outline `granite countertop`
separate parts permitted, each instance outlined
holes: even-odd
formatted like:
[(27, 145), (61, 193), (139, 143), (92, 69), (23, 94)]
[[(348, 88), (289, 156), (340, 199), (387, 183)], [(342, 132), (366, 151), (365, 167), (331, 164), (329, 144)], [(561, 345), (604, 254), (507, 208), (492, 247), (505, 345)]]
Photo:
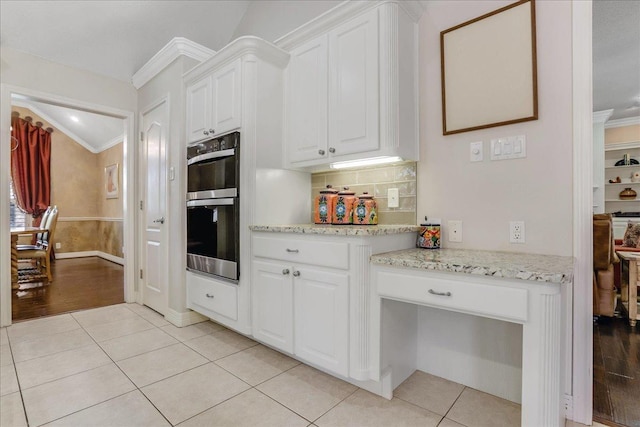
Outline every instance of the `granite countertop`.
[(343, 235), (350, 236), (373, 235), (386, 235), (406, 233), (414, 233), (418, 231), (419, 227), (415, 225), (346, 225), (302, 224), (296, 224), (292, 225), (253, 225), (249, 227), (251, 231), (286, 233), (308, 234), (327, 235)]
[(415, 248), (373, 255), (370, 260), (374, 264), (438, 271), (470, 274), (513, 279), (562, 284), (570, 284), (573, 276), (574, 257), (566, 256), (556, 256), (507, 252), (460, 249), (438, 249), (434, 250)]

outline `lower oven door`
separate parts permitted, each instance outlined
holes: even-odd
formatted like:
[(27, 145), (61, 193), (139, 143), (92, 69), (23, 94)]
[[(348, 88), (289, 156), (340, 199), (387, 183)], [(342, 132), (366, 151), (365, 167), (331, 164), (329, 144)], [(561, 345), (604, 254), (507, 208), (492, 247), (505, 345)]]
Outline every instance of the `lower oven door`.
[(223, 198), (219, 199), (192, 200), (187, 202), (187, 269), (217, 276), (236, 281), (239, 279), (239, 203), (238, 198)]

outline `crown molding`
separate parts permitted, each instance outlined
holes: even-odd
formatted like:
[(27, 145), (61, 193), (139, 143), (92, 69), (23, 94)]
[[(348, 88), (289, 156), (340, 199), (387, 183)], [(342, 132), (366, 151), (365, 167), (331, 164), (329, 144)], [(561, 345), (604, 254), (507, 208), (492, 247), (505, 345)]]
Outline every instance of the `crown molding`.
[(190, 70), (183, 75), (184, 81), (188, 82), (196, 80), (211, 72), (212, 69), (215, 69), (227, 64), (238, 58), (248, 54), (252, 54), (261, 59), (281, 68), (283, 68), (289, 63), (290, 54), (273, 44), (255, 36), (243, 36), (231, 42), (206, 61)]
[(183, 37), (175, 37), (157, 53), (133, 75), (132, 82), (135, 88), (139, 89), (148, 82), (181, 55), (189, 57), (201, 62), (203, 62), (214, 56), (216, 52), (197, 43), (191, 41)]
[(593, 120), (594, 124), (597, 123), (606, 123), (613, 113), (614, 109), (610, 109), (608, 110), (604, 110), (596, 112), (593, 112)]
[(628, 126), (636, 125), (640, 125), (640, 116), (636, 116), (638, 117), (632, 117), (620, 119), (612, 120), (605, 123), (605, 128), (614, 128)]
[(382, 0), (372, 1), (368, 0), (346, 1), (341, 3), (317, 17), (275, 40), (275, 45), (286, 50), (290, 50), (304, 42), (322, 34), (328, 31), (338, 25), (364, 12), (375, 8), (383, 4), (388, 3), (398, 4), (416, 23), (425, 10), (423, 3), (416, 1)]
[(99, 147), (99, 151), (97, 152), (101, 152), (113, 147), (123, 142), (124, 138), (124, 134), (116, 137), (106, 142)]

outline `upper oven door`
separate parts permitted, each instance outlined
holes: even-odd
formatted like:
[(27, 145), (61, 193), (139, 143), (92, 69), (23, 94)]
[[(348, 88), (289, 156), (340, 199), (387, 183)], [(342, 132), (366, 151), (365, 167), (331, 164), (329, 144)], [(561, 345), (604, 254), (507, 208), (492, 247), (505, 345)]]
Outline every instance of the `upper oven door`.
[(189, 200), (198, 199), (228, 197), (237, 197), (239, 170), (239, 149), (237, 138), (231, 140), (229, 136), (188, 147), (188, 159), (187, 163), (188, 179), (187, 188)]

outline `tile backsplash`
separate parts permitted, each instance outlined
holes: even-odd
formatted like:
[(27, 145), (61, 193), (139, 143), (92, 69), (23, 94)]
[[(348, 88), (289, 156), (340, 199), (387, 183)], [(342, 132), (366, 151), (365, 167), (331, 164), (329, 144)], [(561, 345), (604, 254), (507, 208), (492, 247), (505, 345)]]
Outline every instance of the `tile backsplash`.
[[(355, 191), (357, 195), (367, 192), (374, 195), (378, 205), (379, 224), (416, 224), (416, 162), (406, 162), (401, 164), (335, 171), (314, 173), (311, 178), (312, 188), (312, 202), (322, 189), (329, 184), (336, 188), (341, 189), (346, 186)], [(387, 204), (387, 192), (388, 188), (398, 188), (400, 199), (398, 208), (389, 208)]]

